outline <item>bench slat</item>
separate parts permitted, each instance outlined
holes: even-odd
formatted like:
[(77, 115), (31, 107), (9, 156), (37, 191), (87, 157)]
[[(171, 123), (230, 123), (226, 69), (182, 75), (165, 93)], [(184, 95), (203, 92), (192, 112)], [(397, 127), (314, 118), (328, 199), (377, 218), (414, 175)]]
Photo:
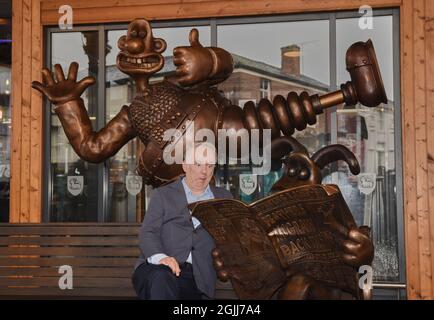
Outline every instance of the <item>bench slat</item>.
[[(94, 277), (98, 278), (103, 277), (126, 278), (130, 278), (135, 268), (131, 267), (96, 267), (92, 268), (86, 267), (73, 267), (73, 277)], [(34, 276), (55, 277), (59, 278), (62, 274), (58, 273), (59, 268), (53, 267), (0, 267), (0, 277), (5, 276)]]
[(35, 296), (40, 296), (63, 297), (61, 296), (70, 297), (123, 297), (136, 298), (136, 294), (133, 288), (103, 288), (105, 289), (97, 288), (76, 288), (72, 290), (61, 290), (58, 288), (4, 288), (0, 287), (0, 296), (12, 297), (13, 296), (25, 296), (31, 298)]
[(98, 236), (107, 235), (127, 235), (138, 236), (139, 232), (139, 226), (130, 227), (126, 226), (106, 226), (108, 225), (87, 227), (83, 226), (59, 226), (35, 225), (33, 226), (22, 226), (10, 227), (0, 226), (0, 235), (95, 235), (93, 236), (100, 235)]
[(62, 256), (73, 256), (77, 257), (84, 256), (94, 256), (129, 257), (138, 257), (139, 253), (139, 247), (101, 247), (97, 248), (93, 247), (32, 247), (0, 247), (0, 256), (19, 255)]
[(81, 266), (85, 266), (89, 267), (98, 266), (100, 267), (105, 266), (111, 267), (120, 266), (128, 266), (130, 267), (135, 265), (137, 258), (109, 258), (105, 257), (95, 258), (88, 258), (84, 257), (80, 258), (62, 258), (58, 257), (42, 258), (28, 258), (30, 257), (22, 258), (8, 258), (0, 257), (0, 266), (51, 266), (58, 267), (62, 265), (69, 265), (73, 267)]
[(0, 246), (11, 245), (50, 245), (54, 246), (59, 245), (82, 245), (97, 246), (102, 245), (131, 246), (139, 246), (139, 241), (138, 236), (90, 236), (17, 236), (0, 236)]
[[(103, 288), (111, 287), (122, 288), (127, 288), (132, 287), (131, 278), (87, 278), (73, 277), (73, 288), (88, 288), (92, 287), (94, 288), (98, 287)], [(26, 278), (8, 277), (0, 277), (0, 287), (11, 286), (29, 286), (50, 287), (54, 287), (58, 288), (59, 278), (60, 280), (60, 274), (59, 277), (30, 277)]]

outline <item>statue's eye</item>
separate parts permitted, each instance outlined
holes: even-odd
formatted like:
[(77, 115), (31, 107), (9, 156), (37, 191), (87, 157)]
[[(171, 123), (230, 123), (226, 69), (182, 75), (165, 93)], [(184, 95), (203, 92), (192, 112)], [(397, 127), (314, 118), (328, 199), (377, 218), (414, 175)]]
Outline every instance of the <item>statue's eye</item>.
[(297, 173), (297, 169), (294, 167), (290, 167), (288, 172), (289, 176), (294, 177)]
[(130, 33), (132, 37), (137, 37), (137, 31), (136, 30), (132, 30), (134, 31), (130, 31), (132, 32)]
[(299, 172), (299, 176), (298, 174), (299, 179), (303, 180), (307, 180), (309, 178), (310, 174), (308, 169), (306, 168), (302, 168)]
[(140, 39), (141, 38), (145, 38), (146, 34), (146, 32), (144, 31), (140, 31), (139, 34)]

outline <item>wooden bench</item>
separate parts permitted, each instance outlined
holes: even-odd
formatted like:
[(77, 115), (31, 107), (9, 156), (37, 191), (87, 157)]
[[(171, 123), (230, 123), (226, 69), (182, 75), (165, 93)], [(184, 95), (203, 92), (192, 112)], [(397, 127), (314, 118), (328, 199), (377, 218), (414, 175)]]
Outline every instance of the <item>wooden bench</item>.
[[(126, 224), (50, 223), (48, 224), (0, 224), (0, 296), (57, 297), (119, 297), (131, 298), (136, 296), (131, 283), (131, 275), (139, 253), (138, 240), (139, 224)], [(64, 274), (59, 274), (59, 268), (63, 265), (71, 266), (73, 273), (73, 289), (59, 289), (59, 279)]]
[[(139, 245), (138, 236), (140, 224), (66, 223), (20, 224), (0, 223), (0, 297), (5, 298), (35, 298), (39, 297), (48, 298), (137, 298), (131, 282), (131, 277), (139, 252)], [(73, 289), (59, 289), (59, 281), (63, 274), (58, 272), (62, 265), (71, 266), (73, 274)], [(217, 282), (216, 299), (236, 298), (230, 283)]]

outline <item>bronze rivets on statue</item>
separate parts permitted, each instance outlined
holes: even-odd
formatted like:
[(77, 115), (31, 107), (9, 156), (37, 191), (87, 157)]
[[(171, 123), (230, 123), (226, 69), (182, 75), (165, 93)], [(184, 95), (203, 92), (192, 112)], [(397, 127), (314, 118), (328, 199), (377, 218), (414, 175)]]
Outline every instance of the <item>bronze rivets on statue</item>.
[(197, 111), (200, 107), (200, 105), (196, 106), (194, 109), (193, 107), (192, 113), (193, 115), (197, 113)]

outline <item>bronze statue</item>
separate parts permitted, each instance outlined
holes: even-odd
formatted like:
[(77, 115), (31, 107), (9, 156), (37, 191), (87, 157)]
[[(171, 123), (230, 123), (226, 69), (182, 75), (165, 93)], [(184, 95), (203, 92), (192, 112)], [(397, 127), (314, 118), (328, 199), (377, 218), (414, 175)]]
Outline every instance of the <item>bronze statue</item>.
[[(352, 80), (341, 86), (341, 90), (321, 96), (290, 92), (286, 98), (279, 95), (272, 100), (262, 99), (257, 107), (251, 102), (246, 103), (243, 108), (234, 105), (217, 90), (216, 85), (227, 79), (233, 71), (233, 63), (231, 55), (223, 49), (215, 47), (203, 47), (199, 41), (198, 31), (194, 28), (190, 33), (190, 46), (174, 48), (174, 62), (177, 71), (159, 83), (149, 84), (149, 78), (163, 67), (164, 59), (161, 54), (166, 48), (165, 40), (153, 37), (149, 22), (143, 19), (136, 19), (129, 24), (127, 34), (118, 40), (119, 53), (117, 57), (117, 67), (135, 80), (137, 95), (129, 106), (123, 106), (118, 114), (99, 131), (93, 131), (84, 103), (80, 97), (84, 90), (96, 81), (91, 76), (77, 81), (78, 63), (72, 62), (66, 79), (59, 64), (54, 65), (54, 75), (46, 68), (42, 69), (43, 83), (33, 81), (31, 86), (44, 94), (55, 106), (55, 111), (75, 152), (84, 160), (97, 163), (104, 161), (115, 154), (122, 146), (135, 137), (139, 137), (145, 148), (138, 162), (138, 170), (146, 183), (155, 187), (173, 180), (183, 172), (180, 164), (166, 164), (163, 160), (163, 151), (169, 142), (162, 138), (167, 129), (177, 128), (184, 134), (189, 120), (194, 121), (195, 131), (205, 128), (212, 130), (216, 137), (219, 129), (246, 129), (250, 133), (252, 129), (271, 129), (271, 157), (278, 160), (294, 149), (294, 140), (291, 136), (295, 130), (301, 130), (316, 122), (316, 116), (326, 108), (343, 103), (350, 105), (360, 102), (369, 107), (374, 107), (387, 100), (374, 50), (371, 41), (354, 43), (348, 50), (346, 58), (347, 68)], [(287, 160), (296, 162), (299, 167), (302, 161), (307, 163), (294, 180), (294, 170), (289, 164), (286, 175), (275, 185), (275, 190), (283, 190), (296, 184), (317, 183), (321, 181), (320, 169), (331, 161), (342, 159), (349, 163), (354, 174), (357, 170), (351, 152), (336, 146), (321, 151), (310, 158), (306, 152), (296, 152)], [(347, 251), (346, 262), (355, 265), (369, 263), (372, 258), (372, 244), (361, 228), (353, 228), (345, 245)], [(301, 281), (299, 277), (292, 281)]]
[(343, 160), (347, 163), (352, 174), (357, 175), (360, 173), (360, 166), (354, 154), (349, 149), (342, 145), (337, 144), (324, 147), (316, 152), (310, 157), (306, 148), (294, 138), (288, 137), (282, 145), (275, 149), (276, 151), (274, 155), (275, 159), (279, 159), (288, 154), (284, 161), (285, 165), (285, 170), (280, 180), (275, 183), (272, 187), (273, 192), (288, 189), (288, 186), (295, 187), (305, 185), (322, 184), (322, 170), (329, 164), (339, 160)]
[[(218, 246), (213, 251), (214, 265), (220, 280), (224, 281), (231, 280), (238, 295), (243, 298), (268, 299), (275, 295), (279, 299), (369, 299), (372, 293), (370, 290), (363, 291), (358, 289), (358, 267), (372, 264), (374, 248), (370, 238), (370, 228), (365, 226), (357, 227), (338, 187), (334, 185), (321, 185), (322, 180), (321, 169), (332, 162), (343, 160), (348, 164), (351, 172), (357, 175), (360, 171), (360, 165), (352, 152), (342, 145), (333, 145), (322, 148), (310, 157), (305, 147), (292, 137), (287, 137), (285, 145), (280, 146), (278, 156), (289, 155), (285, 160), (285, 170), (283, 176), (272, 187), (273, 194), (248, 206), (238, 204), (233, 200), (219, 200), (205, 202), (192, 206), (193, 212), (213, 236)], [(242, 250), (253, 251), (249, 254), (240, 254), (239, 240), (243, 227), (238, 224), (244, 219), (253, 221), (248, 229), (252, 230), (257, 229), (259, 241), (269, 246), (267, 250), (259, 250), (254, 246), (241, 244)], [(298, 227), (300, 231), (294, 235), (287, 227), (299, 221), (303, 221)], [(281, 249), (289, 243), (293, 246), (297, 252)], [(265, 276), (258, 269), (248, 270), (255, 267), (266, 269)], [(264, 256), (263, 260), (258, 261), (257, 255)], [(315, 237), (315, 242), (309, 241), (311, 236)], [(325, 245), (315, 245), (316, 241)], [(243, 262), (247, 266), (239, 267)], [(303, 244), (297, 246), (298, 241)]]
[(244, 108), (231, 104), (214, 86), (229, 77), (233, 69), (231, 54), (222, 49), (215, 47), (204, 47), (199, 43), (197, 30), (193, 29), (190, 34), (190, 47), (178, 47), (174, 49), (174, 63), (177, 67), (175, 74), (156, 84), (149, 84), (149, 77), (163, 67), (164, 60), (161, 54), (166, 48), (165, 40), (153, 38), (151, 28), (147, 20), (137, 19), (130, 23), (127, 34), (119, 39), (118, 44), (120, 51), (117, 58), (117, 66), (123, 72), (129, 75), (136, 81), (137, 95), (129, 106), (123, 106), (120, 112), (102, 129), (97, 132), (93, 132), (83, 101), (80, 96), (86, 88), (96, 81), (91, 77), (87, 77), (80, 81), (76, 81), (78, 66), (74, 61), (70, 66), (66, 80), (59, 64), (54, 66), (55, 81), (49, 69), (43, 68), (43, 84), (35, 81), (31, 85), (41, 92), (56, 106), (55, 111), (75, 152), (83, 159), (92, 162), (101, 162), (112, 156), (128, 141), (138, 136), (145, 147), (138, 164), (138, 171), (143, 176), (146, 183), (155, 187), (172, 180), (182, 173), (181, 165), (166, 165), (162, 158), (163, 151), (168, 142), (163, 140), (163, 134), (168, 129), (175, 128), (185, 133), (187, 120), (194, 120), (195, 131), (205, 128), (212, 130), (217, 137), (217, 130), (222, 129), (271, 129), (272, 144), (271, 149), (272, 157), (283, 140), (292, 135), (295, 129), (302, 130), (309, 124), (316, 123), (316, 115), (322, 113), (323, 109), (343, 103), (353, 105), (359, 101), (367, 106), (372, 107), (387, 101), (371, 41), (359, 42), (350, 47), (347, 53), (347, 65), (352, 81), (342, 85), (341, 90), (320, 97), (316, 95), (310, 96), (305, 92), (298, 95), (294, 92), (289, 92), (287, 99), (279, 95), (275, 97), (272, 104), (268, 99), (262, 99), (256, 108), (252, 102), (247, 102)]
[[(357, 228), (351, 213), (336, 185), (326, 185), (314, 184), (300, 186), (283, 190), (247, 205), (240, 201), (232, 199), (216, 199), (192, 204), (192, 213), (202, 224), (213, 237), (217, 248), (213, 252), (214, 262), (219, 278), (224, 281), (231, 280), (234, 290), (241, 299), (269, 299), (275, 296), (281, 299), (320, 299), (360, 298), (358, 266), (346, 258), (346, 245), (349, 230)], [(370, 249), (368, 255), (361, 258), (360, 263), (367, 264), (371, 263)], [(368, 238), (364, 238), (367, 248), (373, 249)]]

